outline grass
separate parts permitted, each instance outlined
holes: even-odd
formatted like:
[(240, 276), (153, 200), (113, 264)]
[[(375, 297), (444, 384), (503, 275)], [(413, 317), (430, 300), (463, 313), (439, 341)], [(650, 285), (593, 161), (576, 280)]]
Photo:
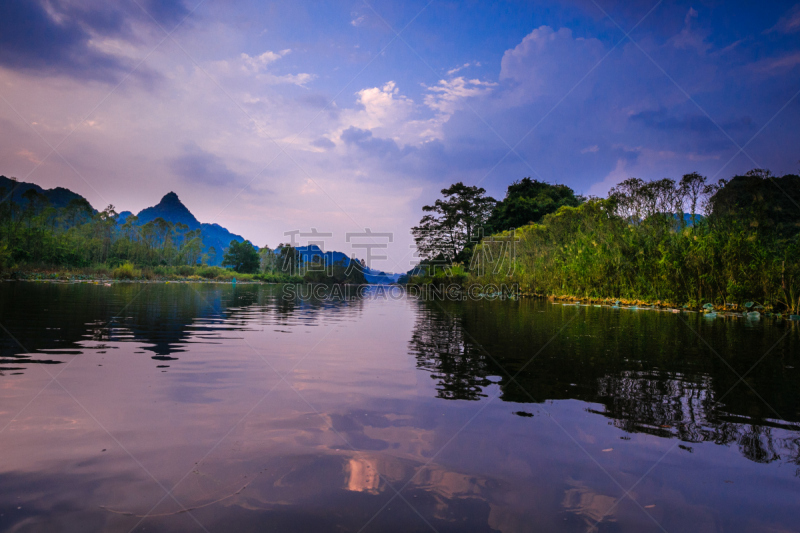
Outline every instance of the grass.
[(161, 265), (152, 267), (135, 265), (127, 262), (114, 267), (103, 264), (77, 268), (54, 267), (49, 265), (21, 265), (3, 272), (0, 276), (5, 279), (36, 280), (58, 280), (63, 281), (86, 280), (114, 280), (137, 281), (158, 280), (231, 282), (235, 277), (238, 282), (259, 281), (274, 283), (289, 283), (302, 282), (302, 278), (278, 274), (246, 274), (215, 266), (171, 266)]

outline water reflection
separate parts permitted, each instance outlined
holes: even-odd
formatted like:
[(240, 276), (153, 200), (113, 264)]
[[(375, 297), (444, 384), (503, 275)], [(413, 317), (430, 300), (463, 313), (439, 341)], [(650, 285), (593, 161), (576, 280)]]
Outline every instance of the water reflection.
[[(486, 397), (485, 389), (499, 379), (500, 399), (520, 403), (534, 403), (557, 399), (578, 399), (601, 407), (587, 407), (588, 411), (609, 417), (615, 426), (628, 432), (638, 432), (695, 443), (706, 442), (737, 446), (743, 456), (761, 464), (779, 460), (800, 466), (800, 401), (794, 367), (800, 363), (798, 329), (793, 322), (768, 321), (755, 331), (750, 323), (702, 323), (697, 315), (675, 315), (653, 311), (636, 313), (600, 308), (553, 306), (545, 302), (448, 304), (443, 302), (422, 302), (409, 347), (420, 369), (430, 372), (440, 399), (477, 400)], [(747, 375), (747, 384), (739, 382), (738, 375)], [(529, 416), (528, 411), (519, 411), (520, 416)]]
[[(705, 322), (691, 316), (555, 306), (540, 301), (444, 303), (386, 299), (375, 293), (347, 301), (284, 299), (281, 287), (252, 285), (122, 284), (113, 286), (0, 283), (0, 322), (25, 348), (3, 334), (0, 346), (7, 370), (0, 379), (0, 520), (0, 530), (154, 531), (221, 530), (330, 531), (661, 531), (704, 530), (749, 531), (794, 528), (800, 482), (794, 475), (798, 459), (798, 333), (794, 324)], [(57, 384), (42, 369), (60, 372)], [(740, 383), (730, 364), (753, 387)]]
[[(294, 325), (315, 323), (322, 312), (328, 321), (360, 312), (363, 302), (356, 292), (346, 302), (295, 298), (286, 300), (282, 287), (240, 284), (191, 284), (187, 283), (157, 284), (121, 283), (109, 286), (81, 283), (20, 283), (8, 282), (0, 284), (0, 323), (9, 330), (0, 340), (0, 372), (23, 371), (29, 364), (58, 364), (66, 361), (56, 356), (81, 354), (81, 349), (100, 350), (116, 349), (110, 342), (135, 342), (156, 361), (175, 361), (193, 343), (210, 343), (224, 341), (227, 335), (264, 326), (287, 327)], [(54, 355), (52, 359), (37, 357), (42, 354)]]

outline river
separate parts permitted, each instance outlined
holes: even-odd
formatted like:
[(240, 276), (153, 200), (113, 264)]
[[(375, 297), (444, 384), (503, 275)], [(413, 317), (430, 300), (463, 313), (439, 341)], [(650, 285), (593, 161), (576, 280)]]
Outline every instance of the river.
[(559, 305), (540, 300), (429, 301), (378, 288), (348, 299), (307, 298), (282, 286), (172, 283), (65, 284), (0, 282), (0, 529), (7, 531), (400, 531), (568, 531), (795, 531), (800, 517), (800, 332), (797, 322), (719, 318), (711, 321), (696, 314)]

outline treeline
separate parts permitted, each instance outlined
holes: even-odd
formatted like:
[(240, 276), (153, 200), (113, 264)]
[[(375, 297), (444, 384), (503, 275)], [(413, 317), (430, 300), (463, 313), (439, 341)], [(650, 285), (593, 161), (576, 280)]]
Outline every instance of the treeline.
[[(466, 213), (471, 228), (488, 226), (491, 236), (476, 240), (475, 232), (461, 236), (463, 245), (448, 257), (441, 248), (425, 258), (423, 282), (441, 282), (456, 278), (463, 283), (518, 283), (524, 293), (591, 298), (613, 298), (699, 305), (709, 302), (720, 305), (755, 301), (763, 305), (797, 311), (800, 306), (800, 176), (775, 177), (765, 170), (755, 170), (711, 185), (706, 178), (695, 173), (683, 176), (680, 180), (665, 179), (647, 182), (632, 177), (614, 188), (606, 199), (578, 197), (562, 184), (554, 186), (526, 179), (511, 185), (505, 199), (496, 205), (482, 221)], [(508, 204), (517, 205), (516, 222), (528, 215), (528, 223), (509, 229), (490, 225), (490, 221), (509, 211)], [(462, 232), (466, 226), (457, 213), (437, 220)], [(536, 192), (525, 197), (521, 189)], [(418, 241), (427, 235), (418, 232)]]
[(183, 223), (174, 224), (160, 217), (141, 225), (135, 215), (129, 215), (121, 225), (118, 214), (112, 205), (101, 211), (95, 211), (84, 198), (74, 199), (62, 207), (51, 206), (46, 196), (33, 189), (25, 190), (19, 202), (13, 201), (12, 191), (0, 189), (0, 271), (7, 273), (18, 269), (45, 268), (112, 270), (125, 264), (129, 274), (133, 266), (159, 272), (178, 275), (176, 268), (207, 264), (217, 252), (212, 247), (204, 250), (199, 229), (192, 230)]
[(128, 262), (144, 266), (168, 265), (172, 266), (197, 264), (206, 261), (199, 230), (191, 230), (185, 224), (173, 224), (160, 217), (140, 226), (136, 217), (131, 214), (123, 224), (118, 224), (118, 215), (112, 205), (101, 211), (95, 211), (85, 199), (73, 199), (65, 207), (53, 207), (46, 196), (33, 189), (28, 189), (22, 196), (22, 202), (12, 201), (10, 192), (0, 187), (0, 251), (0, 268), (8, 269), (18, 265), (44, 265), (80, 268), (100, 264), (115, 266)]
[[(15, 201), (13, 191), (0, 187), (0, 272), (7, 275), (19, 270), (83, 270), (93, 275), (126, 279), (158, 278), (167, 277), (217, 279), (231, 279), (236, 272), (243, 279), (255, 279), (273, 282), (367, 283), (360, 268), (350, 268), (350, 264), (327, 265), (312, 261), (303, 261), (297, 249), (282, 244), (275, 250), (265, 247), (259, 250), (248, 241), (232, 241), (227, 249), (218, 251), (203, 244), (200, 228), (191, 230), (187, 225), (168, 221), (160, 217), (142, 224), (134, 214), (121, 221), (113, 205), (96, 212), (84, 198), (71, 199), (63, 208), (51, 205), (48, 197), (34, 189), (29, 189), (20, 195), (20, 201)], [(222, 268), (208, 265), (216, 262), (217, 253), (222, 253)]]

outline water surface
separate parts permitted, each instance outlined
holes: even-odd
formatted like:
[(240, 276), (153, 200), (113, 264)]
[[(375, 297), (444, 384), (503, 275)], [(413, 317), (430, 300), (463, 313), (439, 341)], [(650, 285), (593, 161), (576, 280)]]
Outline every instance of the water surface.
[(800, 331), (795, 323), (725, 319), (705, 320), (696, 315), (555, 305), (542, 301), (427, 302), (375, 292), (347, 301), (285, 300), (281, 286), (212, 284), (114, 284), (0, 283), (0, 529), (14, 531), (795, 531), (800, 517)]

